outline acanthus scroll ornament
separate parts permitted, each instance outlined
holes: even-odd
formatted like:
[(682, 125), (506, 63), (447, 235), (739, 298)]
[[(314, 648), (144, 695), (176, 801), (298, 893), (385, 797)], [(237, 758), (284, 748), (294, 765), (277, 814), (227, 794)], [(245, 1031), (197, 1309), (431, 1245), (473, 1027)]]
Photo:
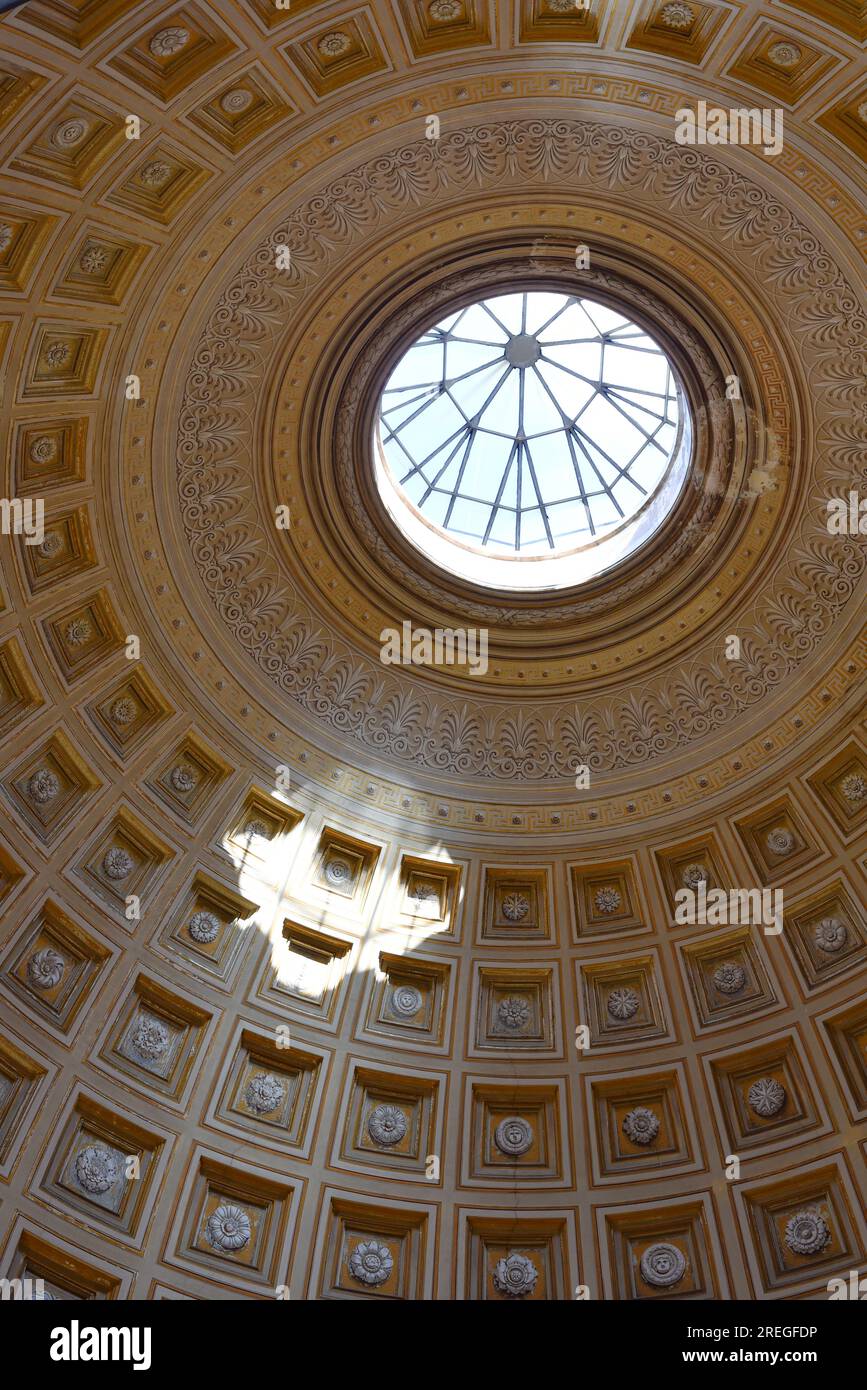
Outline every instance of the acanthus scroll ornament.
[[(831, 546), (825, 525), (805, 516), (791, 530), (792, 569), (811, 577), (807, 601), (801, 580), (783, 569), (766, 605), (751, 618), (740, 668), (723, 671), (711, 643), (693, 653), (691, 675), (661, 675), (576, 713), (574, 701), (548, 704), (545, 715), (527, 704), (511, 707), (508, 715), (480, 698), (455, 707), (397, 671), (388, 672), (323, 633), (321, 617), (294, 591), (246, 488), (252, 443), (244, 437), (243, 420), (278, 347), (277, 329), (318, 279), (326, 248), (345, 247), (416, 200), (511, 179), (526, 187), (554, 176), (630, 199), (636, 206), (671, 206), (671, 196), (764, 284), (772, 276), (774, 293), (801, 324), (803, 347), (836, 366), (816, 374), (811, 397), (820, 429), (833, 411), (838, 375), (859, 383), (853, 355), (863, 328), (856, 297), (831, 259), (789, 211), (728, 165), (638, 130), (615, 130), (593, 123), (547, 118), (475, 125), (372, 159), (293, 212), (241, 269), (212, 314), (188, 376), (177, 451), (178, 488), (188, 537), (217, 611), (277, 687), (320, 721), (374, 751), (440, 775), (541, 783), (564, 779), (579, 761), (598, 771), (635, 768), (716, 732), (785, 682), (834, 627), (857, 587), (866, 556), (839, 538)], [(353, 446), (362, 385), (338, 411), (333, 448), (341, 492), (354, 493)], [(848, 481), (845, 446), (832, 440), (813, 466), (817, 486)], [(219, 564), (221, 529), (228, 505), (239, 541), (231, 574)], [(274, 270), (274, 244), (292, 243), (299, 275), (291, 280)], [(225, 434), (226, 459), (217, 477), (198, 463)], [(711, 391), (714, 367), (698, 340), (688, 346)], [(502, 607), (497, 622), (522, 622), (520, 611)], [(352, 522), (363, 528), (363, 517), (351, 501)], [(370, 380), (382, 358), (372, 352)], [(695, 538), (684, 535), (676, 544), (690, 547)]]

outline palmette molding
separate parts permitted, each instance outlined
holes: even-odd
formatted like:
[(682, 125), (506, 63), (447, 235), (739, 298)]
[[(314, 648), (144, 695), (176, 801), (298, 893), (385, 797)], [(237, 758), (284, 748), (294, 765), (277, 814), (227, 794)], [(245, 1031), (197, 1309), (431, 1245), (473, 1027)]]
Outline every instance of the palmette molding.
[[(499, 706), (461, 693), (459, 700), (373, 661), (328, 631), (289, 581), (247, 492), (248, 405), (271, 361), (282, 319), (320, 277), (322, 256), (406, 207), (407, 200), (514, 181), (524, 188), (546, 176), (568, 184), (577, 180), (694, 217), (768, 283), (817, 367), (811, 381), (817, 428), (813, 492), (826, 496), (852, 485), (857, 449), (838, 412), (855, 408), (863, 393), (854, 353), (864, 325), (856, 295), (811, 233), (781, 203), (770, 201), (760, 187), (723, 164), (648, 134), (561, 120), (505, 122), (457, 132), (370, 161), (303, 206), (252, 255), (223, 295), (200, 341), (187, 382), (177, 444), (178, 496), (192, 553), (212, 602), (238, 642), (280, 690), (341, 737), (400, 763), (443, 774), (542, 784), (566, 777), (580, 761), (599, 772), (651, 763), (720, 729), (783, 684), (832, 632), (855, 592), (865, 559), (856, 539), (828, 536), (821, 508), (805, 509), (791, 528), (786, 568), (779, 567), (765, 602), (739, 622), (744, 659), (729, 664), (709, 638), (694, 652), (688, 672), (659, 676), (576, 709), (576, 701)], [(291, 244), (298, 278), (280, 280), (273, 247), (283, 240)]]

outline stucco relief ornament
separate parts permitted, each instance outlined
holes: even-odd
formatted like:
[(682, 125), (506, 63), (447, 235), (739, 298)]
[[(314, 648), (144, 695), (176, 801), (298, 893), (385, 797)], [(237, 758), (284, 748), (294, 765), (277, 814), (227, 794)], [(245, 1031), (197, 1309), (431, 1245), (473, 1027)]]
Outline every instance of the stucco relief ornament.
[(99, 1195), (108, 1191), (117, 1180), (120, 1174), (120, 1164), (118, 1155), (107, 1147), (95, 1144), (86, 1146), (77, 1156), (75, 1162), (75, 1175), (78, 1182), (85, 1190), (94, 1195)]
[(10, 244), (12, 239), (12, 229), (7, 223), (0, 223), (0, 253), (4, 252)]
[(285, 1088), (281, 1079), (272, 1073), (263, 1073), (255, 1076), (249, 1081), (245, 1091), (245, 1099), (248, 1106), (261, 1114), (268, 1114), (276, 1110), (283, 1100), (285, 1095)]
[(538, 1277), (538, 1271), (530, 1258), (514, 1251), (498, 1261), (492, 1273), (492, 1281), (497, 1291), (508, 1296), (517, 1298), (527, 1296), (534, 1291)]
[(43, 435), (34, 440), (30, 445), (29, 454), (31, 461), (38, 463), (45, 463), (50, 462), (57, 456), (58, 448), (56, 440), (47, 435)]
[(700, 884), (707, 883), (708, 875), (706, 870), (702, 864), (694, 863), (686, 866), (683, 870), (681, 877), (681, 881), (684, 887), (696, 892)]
[(59, 554), (63, 547), (63, 539), (60, 533), (56, 531), (50, 531), (45, 536), (43, 540), (37, 547), (37, 551), (41, 557), (50, 559)]
[(200, 944), (208, 944), (216, 938), (220, 925), (219, 920), (213, 913), (202, 910), (193, 914), (188, 925), (188, 930), (191, 937)]
[(503, 916), (509, 921), (516, 922), (524, 919), (528, 914), (530, 907), (529, 899), (523, 894), (515, 892), (506, 895), (503, 899), (501, 907)]
[(847, 944), (849, 934), (846, 924), (837, 918), (833, 917), (827, 917), (818, 922), (814, 928), (813, 935), (815, 943), (820, 950), (826, 953), (835, 953), (843, 948)]
[(27, 792), (30, 799), (38, 805), (45, 805), (57, 797), (60, 787), (59, 778), (47, 768), (40, 768), (31, 777), (27, 785)]
[(797, 45), (787, 42), (777, 42), (768, 51), (768, 57), (771, 62), (778, 67), (787, 68), (795, 66), (800, 60), (802, 56), (802, 51)]
[(50, 368), (55, 369), (62, 367), (68, 361), (70, 354), (69, 346), (65, 343), (59, 342), (53, 342), (47, 348), (44, 355), (46, 363)]
[(64, 634), (67, 645), (74, 647), (84, 645), (90, 638), (92, 634), (91, 624), (85, 618), (78, 618), (69, 623), (66, 628)]
[(594, 897), (594, 904), (598, 912), (606, 914), (614, 913), (620, 907), (622, 900), (621, 895), (618, 890), (612, 887), (606, 887), (597, 891)]
[(438, 23), (448, 23), (463, 15), (463, 5), (460, 0), (430, 0), (428, 7), (428, 13), (433, 20)]
[(424, 884), (417, 884), (413, 889), (410, 895), (411, 900), (421, 905), (426, 904), (437, 905), (439, 901), (439, 896), (436, 891), (432, 886)]
[(121, 847), (112, 846), (103, 857), (102, 866), (105, 873), (111, 880), (121, 880), (127, 877), (135, 866), (131, 855)]
[(381, 1104), (374, 1108), (368, 1117), (367, 1128), (371, 1138), (379, 1145), (391, 1146), (400, 1142), (407, 1132), (407, 1121), (404, 1112), (397, 1106), (390, 1104)]
[(154, 1061), (164, 1055), (169, 1045), (170, 1036), (167, 1026), (159, 1019), (151, 1015), (142, 1015), (139, 1019), (130, 1039), (131, 1048), (145, 1061)]
[(567, 13), (576, 11), (583, 8), (582, 0), (547, 0), (547, 6), (550, 11), (556, 13)]
[[(824, 518), (807, 518), (791, 530), (787, 565), (780, 568), (769, 610), (789, 612), (787, 622), (757, 619), (751, 660), (743, 671), (720, 674), (711, 635), (694, 655), (689, 675), (665, 673), (641, 683), (642, 723), (636, 735), (625, 689), (603, 697), (576, 720), (573, 699), (544, 713), (529, 703), (500, 712), (477, 700), (462, 709), (398, 670), (389, 671), (322, 632), (321, 616), (286, 578), (285, 569), (261, 542), (254, 491), (248, 487), (253, 449), (250, 403), (262, 389), (286, 312), (302, 309), (304, 288), (275, 269), (273, 251), (264, 241), (221, 294), (190, 358), (178, 435), (167, 444), (176, 460), (177, 501), (203, 583), (229, 633), (286, 698), (360, 746), (377, 746), (385, 757), (449, 778), (473, 776), (486, 782), (557, 783), (578, 760), (599, 771), (639, 768), (744, 717), (813, 658), (855, 598), (867, 556), (855, 547), (829, 547)], [(684, 202), (684, 216), (742, 259), (745, 274), (764, 281), (773, 260), (781, 307), (799, 323), (804, 355), (836, 354), (835, 372), (817, 372), (812, 403), (817, 431), (839, 414), (837, 375), (844, 375), (851, 400), (864, 390), (854, 359), (863, 321), (845, 271), (790, 210), (740, 170), (640, 130), (558, 117), (500, 120), (447, 132), (438, 142), (419, 140), (412, 152), (413, 180), (401, 174), (407, 147), (376, 155), (286, 216), (283, 239), (299, 239), (312, 270), (323, 271), (336, 236), (344, 246), (368, 237), (417, 199), (435, 198), (440, 188), (456, 199), (469, 188), (541, 185), (552, 179), (575, 180), (647, 208), (671, 206), (672, 188)], [(361, 360), (366, 377), (335, 417), (335, 467), (359, 531), (373, 539), (351, 479), (362, 389), (381, 367), (380, 342), (372, 341)], [(238, 503), (237, 528), (249, 565), (231, 578), (214, 560), (228, 505)], [(838, 440), (813, 459), (817, 485), (829, 489), (845, 469), (845, 444)], [(221, 488), (198, 460), (216, 438), (235, 462)], [(685, 336), (709, 391), (717, 371), (696, 335)], [(693, 534), (703, 534), (717, 507), (709, 494)], [(498, 621), (524, 626), (523, 610), (500, 605)], [(227, 341), (245, 357), (243, 366), (224, 357)], [(725, 448), (713, 457), (723, 483)], [(368, 694), (382, 681), (382, 696), (372, 708)], [(687, 534), (670, 551), (695, 547)], [(517, 746), (506, 733), (513, 723), (521, 732)], [(804, 593), (803, 571), (818, 576)], [(390, 698), (404, 713), (395, 721)], [(477, 605), (488, 618), (492, 604)], [(645, 586), (644, 570), (632, 582)]]
[(135, 701), (128, 697), (121, 697), (114, 701), (109, 710), (109, 720), (116, 726), (123, 727), (133, 723), (138, 712), (138, 707)]
[(34, 987), (44, 990), (55, 988), (60, 982), (63, 976), (66, 963), (62, 955), (50, 948), (43, 948), (36, 952), (29, 960), (27, 966), (27, 974), (28, 980)]
[(331, 31), (319, 39), (318, 46), (319, 52), (324, 56), (333, 58), (347, 52), (351, 45), (351, 40), (347, 34), (337, 31)]
[(251, 839), (258, 838), (269, 838), (269, 829), (265, 822), (260, 819), (254, 818), (246, 822), (244, 829), (244, 834)]
[(193, 768), (186, 764), (178, 764), (170, 771), (170, 781), (174, 789), (183, 794), (190, 792), (195, 788), (198, 782), (198, 778)]
[(823, 1251), (831, 1239), (831, 1231), (826, 1221), (816, 1209), (804, 1209), (795, 1213), (786, 1224), (784, 1236), (785, 1243), (793, 1253), (801, 1255), (814, 1255)]
[(393, 1010), (403, 1017), (412, 1017), (419, 1012), (423, 1002), (422, 996), (419, 990), (412, 986), (404, 985), (393, 990), (391, 1000)]
[(52, 133), (51, 138), (53, 143), (60, 148), (67, 148), (78, 144), (88, 131), (88, 123), (81, 118), (72, 118), (57, 125)]
[(143, 166), (138, 175), (139, 181), (147, 187), (160, 187), (167, 181), (171, 174), (171, 166), (163, 160), (152, 160)]
[(786, 1091), (782, 1084), (773, 1077), (759, 1079), (752, 1083), (747, 1094), (748, 1104), (756, 1113), (765, 1118), (771, 1117), (779, 1112), (784, 1106), (786, 1099)]
[(525, 1026), (530, 1016), (530, 1009), (527, 1001), (519, 997), (513, 996), (500, 1001), (497, 1011), (498, 1020), (504, 1027), (515, 1031)]
[(104, 269), (109, 259), (108, 251), (101, 247), (95, 246), (89, 246), (84, 251), (79, 262), (80, 268), (87, 273), (95, 274)]
[(785, 856), (792, 852), (795, 846), (795, 837), (790, 831), (783, 827), (777, 827), (768, 832), (766, 839), (766, 843), (769, 850), (779, 856)]
[(189, 32), (182, 27), (172, 26), (159, 31), (149, 40), (149, 49), (154, 56), (161, 57), (171, 56), (180, 51), (189, 42), (190, 36)]
[(672, 0), (672, 3), (665, 4), (660, 11), (659, 18), (664, 26), (677, 30), (688, 29), (695, 19), (695, 12), (689, 4), (680, 2), (680, 0)]
[(512, 1156), (519, 1156), (525, 1153), (533, 1146), (534, 1134), (531, 1126), (524, 1118), (512, 1116), (505, 1119), (498, 1124), (494, 1133), (494, 1141), (496, 1146), (502, 1153)]
[(242, 1249), (248, 1244), (251, 1234), (251, 1225), (247, 1213), (241, 1208), (235, 1205), (226, 1203), (217, 1207), (208, 1219), (205, 1232), (207, 1240), (216, 1251), (233, 1252)]
[(635, 1016), (639, 1008), (639, 997), (636, 991), (628, 987), (613, 989), (609, 994), (607, 1001), (607, 1009), (610, 1015), (619, 1021), (626, 1021)]
[(236, 88), (224, 94), (220, 100), (220, 106), (226, 113), (233, 114), (245, 110), (253, 101), (252, 93), (243, 88)]
[(649, 1145), (658, 1136), (660, 1128), (660, 1120), (650, 1108), (638, 1106), (628, 1112), (623, 1121), (623, 1129), (630, 1141), (640, 1145)]
[(854, 804), (859, 804), (867, 798), (867, 778), (857, 774), (850, 774), (843, 778), (840, 784), (840, 789), (845, 799)]
[(351, 867), (348, 862), (342, 859), (329, 859), (324, 868), (324, 876), (327, 882), (333, 886), (342, 888), (347, 886), (351, 883), (352, 877)]
[(372, 1287), (379, 1286), (387, 1281), (392, 1271), (394, 1262), (389, 1248), (379, 1241), (370, 1240), (365, 1242), (360, 1242), (351, 1253), (347, 1261), (350, 1274), (358, 1281)]
[(737, 994), (743, 989), (746, 983), (746, 973), (742, 966), (735, 962), (724, 962), (714, 971), (713, 982), (717, 989), (726, 994)]
[(659, 1242), (648, 1247), (640, 1258), (640, 1273), (645, 1282), (655, 1287), (670, 1287), (680, 1282), (686, 1270), (686, 1259), (681, 1250), (673, 1244), (666, 1242)]

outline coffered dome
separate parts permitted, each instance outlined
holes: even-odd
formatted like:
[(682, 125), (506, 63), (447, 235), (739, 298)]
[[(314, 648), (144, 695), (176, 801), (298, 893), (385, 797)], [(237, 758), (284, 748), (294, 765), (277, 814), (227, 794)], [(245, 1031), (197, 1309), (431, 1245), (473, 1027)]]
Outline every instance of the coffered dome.
[[(318, 2), (32, 0), (3, 15), (0, 234), (7, 533), (0, 555), (0, 902), (0, 1271), (51, 1298), (550, 1299), (815, 1298), (867, 1257), (865, 820), (863, 447), (864, 21), (857, 4), (516, 0)], [(682, 113), (710, 109), (766, 112), (763, 143), (688, 142)]]

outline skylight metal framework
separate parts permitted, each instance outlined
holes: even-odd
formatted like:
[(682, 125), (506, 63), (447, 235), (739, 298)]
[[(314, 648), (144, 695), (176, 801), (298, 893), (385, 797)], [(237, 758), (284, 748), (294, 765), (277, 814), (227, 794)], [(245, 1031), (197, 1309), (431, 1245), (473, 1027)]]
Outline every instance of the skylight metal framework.
[(609, 534), (640, 511), (665, 477), (678, 436), (678, 389), (666, 354), (642, 328), (608, 307), (587, 298), (542, 290), (496, 296), (455, 311), (422, 335), (399, 360), (382, 393), (379, 422), (381, 447), (391, 475), (406, 499), (428, 522), (460, 543), (499, 554), (546, 555), (563, 552)]

